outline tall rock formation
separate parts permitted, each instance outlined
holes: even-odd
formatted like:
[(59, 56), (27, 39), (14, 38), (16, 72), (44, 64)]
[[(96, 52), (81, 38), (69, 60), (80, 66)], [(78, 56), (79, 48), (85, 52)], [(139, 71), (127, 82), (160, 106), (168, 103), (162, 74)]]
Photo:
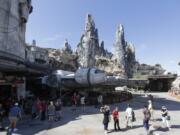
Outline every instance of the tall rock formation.
[(98, 29), (95, 26), (94, 20), (90, 14), (87, 14), (86, 18), (85, 27), (85, 31), (83, 35), (81, 37), (80, 42), (77, 46), (76, 52), (78, 56), (78, 62), (80, 67), (96, 67), (97, 64), (96, 63), (98, 58), (101, 57), (106, 57), (111, 58), (113, 54), (104, 49), (104, 44), (103, 40), (99, 45)]
[(132, 77), (133, 75), (134, 70), (134, 66), (136, 62), (135, 55), (135, 48), (133, 44), (129, 42), (126, 42), (124, 34), (124, 29), (123, 25), (120, 24), (117, 29), (116, 32), (116, 37), (114, 47), (114, 57), (113, 57), (115, 61), (116, 65), (116, 73), (118, 73), (118, 75), (126, 77)]
[(126, 48), (125, 53), (126, 51), (125, 56), (126, 69), (126, 73), (129, 78), (131, 78), (132, 77), (134, 72), (135, 72), (136, 68), (135, 66), (136, 66), (135, 50), (135, 48), (133, 44), (129, 42), (126, 42)]
[(29, 15), (32, 11), (31, 0), (0, 0), (0, 50), (1, 52), (0, 53), (4, 52), (6, 55), (9, 54), (14, 55), (20, 58), (25, 59), (25, 40), (26, 22), (28, 21), (28, 17)]
[(87, 14), (85, 28), (85, 33), (82, 35), (81, 40), (77, 47), (77, 51), (76, 49), (79, 58), (78, 59), (79, 63), (81, 67), (94, 67), (95, 65), (95, 56), (98, 52), (99, 48), (98, 31), (95, 27), (95, 24), (93, 19), (91, 15), (89, 14)]
[(66, 39), (65, 41), (63, 51), (67, 53), (72, 54), (73, 52), (70, 45)]
[(80, 43), (77, 48), (77, 53), (79, 56), (79, 60), (78, 58), (80, 65), (80, 66), (85, 67), (94, 67), (95, 65), (95, 56), (97, 52), (99, 44), (98, 37), (98, 31), (95, 27), (95, 24), (93, 19), (91, 15), (89, 14), (87, 14), (85, 28), (85, 33), (82, 35)]
[(125, 71), (126, 67), (126, 62), (125, 58), (126, 50), (125, 51), (126, 44), (124, 36), (124, 29), (123, 25), (120, 24), (117, 29), (116, 32), (116, 37), (114, 47), (114, 58), (116, 62), (119, 67), (119, 71), (122, 76), (126, 76), (126, 69)]

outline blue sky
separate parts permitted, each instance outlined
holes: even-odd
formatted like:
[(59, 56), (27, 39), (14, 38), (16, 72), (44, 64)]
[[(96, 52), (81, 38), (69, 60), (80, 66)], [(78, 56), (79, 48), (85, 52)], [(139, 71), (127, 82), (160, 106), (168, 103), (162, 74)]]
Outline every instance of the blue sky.
[(103, 40), (105, 43), (105, 47), (109, 50), (113, 50), (113, 44), (115, 40), (115, 32), (117, 27), (120, 23), (124, 25), (125, 29), (125, 36), (126, 40), (131, 42), (135, 45), (136, 51), (136, 58), (142, 63), (153, 64), (160, 63), (163, 67), (169, 71), (176, 72), (180, 73), (180, 68), (177, 64), (180, 60), (180, 0), (33, 0), (34, 11), (31, 15), (27, 26), (26, 39), (28, 43), (31, 43), (34, 38), (37, 42), (38, 46), (54, 48), (62, 48), (64, 42), (67, 38), (70, 44), (74, 49), (79, 42), (81, 36), (84, 31), (85, 19), (86, 14), (88, 13), (92, 14), (95, 21), (96, 26), (98, 29), (100, 41)]

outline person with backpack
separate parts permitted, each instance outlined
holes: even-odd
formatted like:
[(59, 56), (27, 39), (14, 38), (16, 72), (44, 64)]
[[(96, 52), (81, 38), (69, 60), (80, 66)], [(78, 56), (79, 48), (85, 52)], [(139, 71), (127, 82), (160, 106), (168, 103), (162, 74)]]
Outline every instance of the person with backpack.
[(148, 109), (147, 105), (144, 105), (143, 112), (144, 117), (143, 120), (143, 125), (147, 133), (147, 135), (149, 134), (149, 122), (151, 115), (149, 110)]
[(168, 111), (166, 107), (164, 106), (163, 105), (161, 110), (162, 118), (162, 122), (167, 124), (165, 125), (167, 126), (169, 130), (171, 130), (169, 122), (170, 118), (169, 114), (168, 116)]
[(10, 130), (15, 131), (18, 129), (16, 127), (17, 123), (19, 117), (21, 120), (21, 109), (18, 105), (20, 104), (16, 103), (15, 102), (14, 107), (13, 105), (10, 109), (9, 115), (10, 125)]
[(130, 124), (131, 129), (133, 125), (133, 123), (135, 120), (135, 114), (131, 106), (130, 105), (129, 103), (126, 110), (126, 127), (127, 129), (129, 122)]
[(121, 130), (119, 124), (119, 111), (117, 106), (113, 111), (112, 114), (114, 121), (114, 129), (115, 131), (120, 130)]

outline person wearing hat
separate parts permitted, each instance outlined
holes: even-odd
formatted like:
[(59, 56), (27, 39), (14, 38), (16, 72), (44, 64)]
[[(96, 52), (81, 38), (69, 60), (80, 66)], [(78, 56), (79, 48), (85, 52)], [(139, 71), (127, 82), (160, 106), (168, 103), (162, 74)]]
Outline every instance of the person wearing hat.
[(166, 125), (170, 131), (170, 129), (171, 129), (169, 124), (169, 120), (170, 118), (169, 117), (167, 108), (164, 106), (163, 105), (161, 110), (162, 118), (162, 122), (167, 124)]
[(110, 107), (106, 105), (104, 105), (104, 106), (100, 108), (100, 113), (101, 111), (104, 115), (103, 122), (105, 133), (106, 135), (108, 131), (108, 125), (110, 121)]
[(17, 130), (16, 127), (18, 119), (19, 118), (21, 118), (21, 110), (19, 106), (17, 105), (20, 105), (16, 102), (12, 108), (10, 108), (9, 117), (10, 123), (10, 127), (12, 131), (16, 131)]

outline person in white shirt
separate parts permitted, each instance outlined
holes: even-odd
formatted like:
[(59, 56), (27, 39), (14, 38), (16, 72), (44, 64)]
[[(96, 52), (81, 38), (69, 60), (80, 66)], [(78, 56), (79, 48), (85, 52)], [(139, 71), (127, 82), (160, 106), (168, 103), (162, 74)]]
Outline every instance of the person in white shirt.
[(129, 122), (131, 127), (131, 129), (133, 125), (132, 120), (133, 115), (132, 117), (133, 110), (130, 106), (130, 104), (128, 104), (128, 106), (126, 110), (126, 127), (127, 129)]
[(162, 116), (162, 122), (167, 124), (165, 125), (167, 126), (170, 131), (171, 129), (171, 127), (169, 123), (170, 117), (168, 113), (168, 108), (167, 110), (166, 106), (162, 106), (161, 112)]
[(152, 103), (152, 101), (150, 100), (148, 100), (148, 110), (149, 110), (151, 115), (151, 119), (154, 120), (154, 113), (153, 115), (154, 111)]
[(103, 96), (101, 95), (99, 95), (97, 99), (99, 107), (100, 105), (100, 108), (103, 104)]
[(81, 104), (83, 112), (85, 111), (85, 96), (82, 96), (80, 99)]

